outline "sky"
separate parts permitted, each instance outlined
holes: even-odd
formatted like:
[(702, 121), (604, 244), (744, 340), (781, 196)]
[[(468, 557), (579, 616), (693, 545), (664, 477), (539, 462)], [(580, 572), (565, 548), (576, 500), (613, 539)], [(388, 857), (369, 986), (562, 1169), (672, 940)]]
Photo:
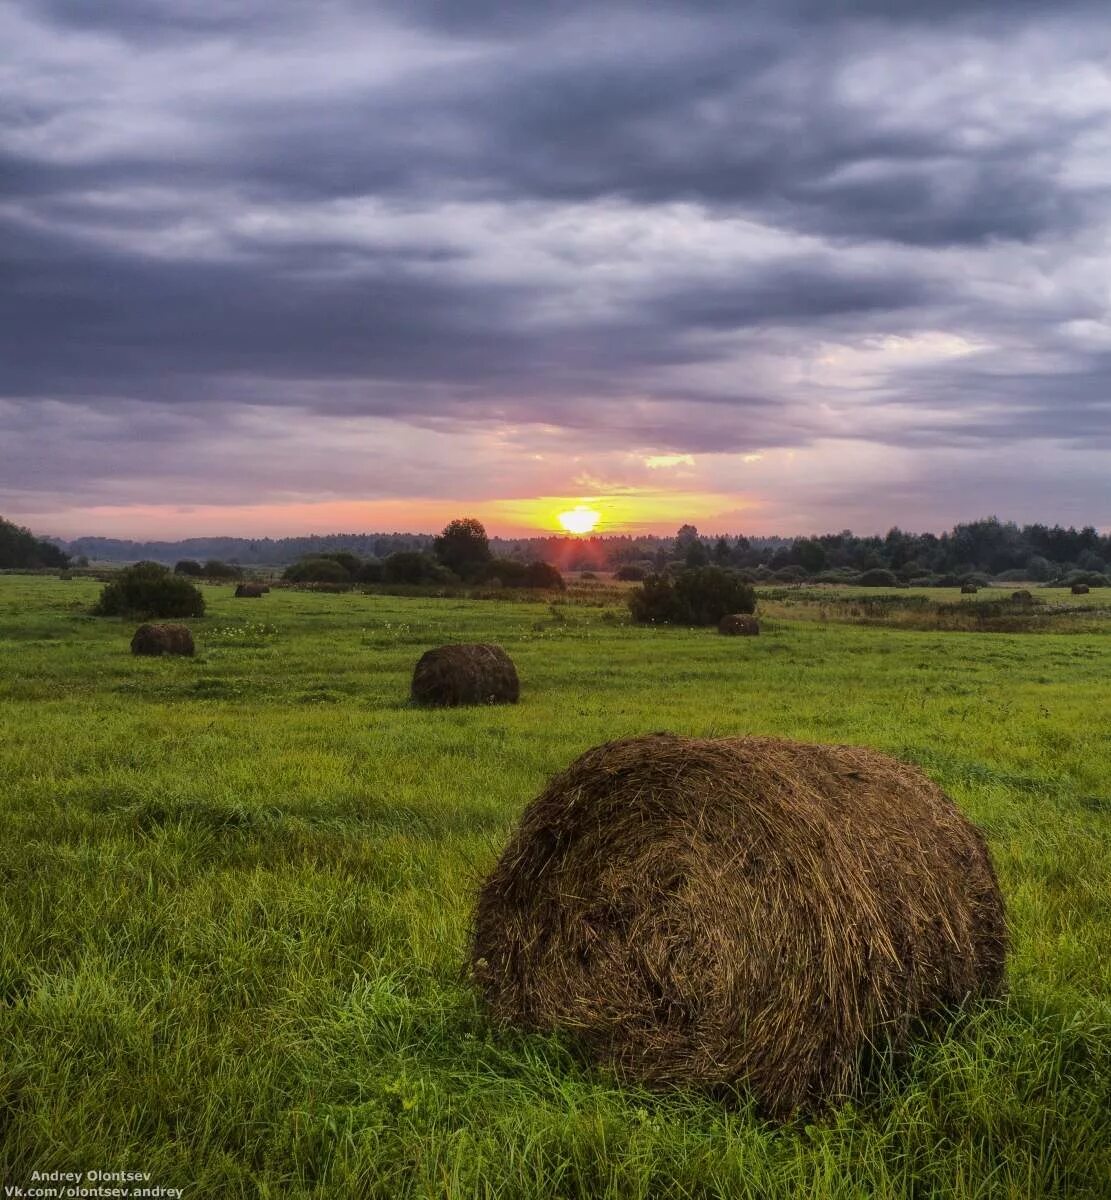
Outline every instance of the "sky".
[(437, 529), (455, 515), (477, 515), (493, 534), (546, 533), (562, 510), (583, 504), (601, 514), (600, 531), (669, 532), (688, 520), (709, 534), (941, 529), (982, 516), (1111, 526), (1111, 17), (1104, 0), (753, 0), (748, 4), (458, 0), (221, 0), (0, 0), (0, 513), (45, 535), (145, 537)]

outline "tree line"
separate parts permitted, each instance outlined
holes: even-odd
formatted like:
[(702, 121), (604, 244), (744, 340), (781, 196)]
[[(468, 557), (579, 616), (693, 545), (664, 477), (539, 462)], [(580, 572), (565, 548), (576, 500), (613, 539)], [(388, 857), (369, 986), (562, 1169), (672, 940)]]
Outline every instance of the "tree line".
[[(1022, 578), (1045, 582), (1079, 573), (1107, 577), (1111, 563), (1111, 537), (1090, 525), (1079, 528), (1037, 523), (1020, 526), (991, 517), (957, 525), (943, 534), (906, 532), (896, 527), (881, 536), (859, 536), (849, 531), (791, 538), (739, 534), (704, 536), (692, 524), (683, 525), (674, 536), (636, 535), (557, 536), (513, 539), (487, 538), (489, 558), (500, 563), (548, 562), (563, 571), (630, 569), (645, 573), (679, 562), (689, 566), (715, 564), (782, 578), (844, 577), (884, 569), (904, 581), (959, 577), (976, 573), (995, 578)], [(175, 542), (139, 542), (116, 539), (84, 538), (68, 543), (43, 538), (0, 518), (0, 569), (61, 568), (78, 555), (96, 561), (225, 562), (235, 566), (284, 566), (314, 557), (349, 556), (368, 577), (393, 558), (397, 574), (417, 574), (433, 561), (452, 569), (437, 552), (435, 535), (398, 533), (337, 534), (281, 539), (201, 538)]]

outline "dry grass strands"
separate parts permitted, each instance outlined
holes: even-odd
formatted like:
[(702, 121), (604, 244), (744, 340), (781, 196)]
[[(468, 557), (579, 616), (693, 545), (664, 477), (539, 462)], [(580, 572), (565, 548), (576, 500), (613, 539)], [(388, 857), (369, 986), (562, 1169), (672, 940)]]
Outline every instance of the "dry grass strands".
[(756, 617), (750, 614), (728, 614), (722, 617), (718, 625), (719, 634), (730, 636), (755, 636), (760, 634), (760, 625)]
[(452, 644), (427, 651), (417, 663), (412, 680), (411, 697), (414, 702), (428, 706), (451, 706), (502, 703), (517, 703), (519, 696), (519, 680), (514, 664), (501, 646), (489, 644)]
[(651, 1086), (747, 1084), (765, 1113), (779, 1117), (820, 1107), (856, 1090), (868, 1047), (904, 1045), (919, 1018), (1002, 988), (1006, 936), (1001, 896), (983, 838), (921, 771), (868, 749), (809, 745), (767, 738), (694, 739), (658, 734), (611, 742), (585, 753), (535, 798), (481, 891), (473, 923), (469, 967), (495, 1021), (571, 1035), (595, 1059)]
[(235, 590), (235, 598), (251, 598), (260, 597), (265, 594), (269, 593), (270, 589), (268, 586), (258, 583), (242, 583), (237, 586)]
[(193, 656), (195, 651), (193, 636), (188, 627), (178, 624), (159, 624), (145, 623), (137, 629), (131, 641), (131, 652), (137, 655), (160, 655), (165, 654)]

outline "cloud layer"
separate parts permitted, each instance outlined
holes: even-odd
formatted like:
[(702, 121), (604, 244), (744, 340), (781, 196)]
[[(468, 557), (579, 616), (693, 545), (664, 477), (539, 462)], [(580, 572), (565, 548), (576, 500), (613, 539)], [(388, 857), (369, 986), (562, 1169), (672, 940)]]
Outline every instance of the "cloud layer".
[(125, 532), (127, 511), (167, 505), (165, 533), (198, 532), (172, 506), (280, 506), (285, 523), (318, 506), (407, 501), (488, 507), (526, 497), (678, 493), (720, 528), (933, 526), (993, 509), (1020, 518), (1111, 522), (1109, 256), (1111, 169), (1111, 27), (1097, 4), (969, 3), (918, 5), (876, 1), (756, 3), (739, 12), (708, 3), (657, 4), (299, 3), (0, 2), (0, 469), (0, 510), (72, 533)]

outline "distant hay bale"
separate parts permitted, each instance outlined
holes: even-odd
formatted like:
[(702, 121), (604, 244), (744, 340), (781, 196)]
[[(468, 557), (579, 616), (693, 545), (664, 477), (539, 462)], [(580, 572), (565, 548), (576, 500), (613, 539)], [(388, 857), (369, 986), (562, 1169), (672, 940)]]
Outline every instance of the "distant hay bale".
[(960, 589), (962, 594), (975, 594), (978, 592), (978, 588), (975, 584), (966, 582), (962, 584)]
[(1089, 594), (1089, 585), (1084, 583), (1074, 583), (1071, 587), (1071, 593), (1075, 595), (1082, 595)]
[(248, 598), (259, 597), (270, 592), (269, 586), (260, 583), (240, 583), (235, 590), (235, 598)]
[(1011, 598), (1012, 602), (1024, 604), (1033, 603), (1034, 598), (1031, 592), (1026, 589), (1021, 589), (1013, 592)]
[(194, 640), (191, 632), (188, 627), (178, 624), (159, 624), (145, 623), (136, 630), (131, 642), (131, 653), (138, 655), (160, 655), (164, 654), (193, 656), (195, 651)]
[(764, 1112), (777, 1117), (817, 1108), (857, 1090), (871, 1053), (904, 1047), (921, 1018), (1002, 989), (1006, 942), (1003, 904), (984, 839), (920, 770), (866, 748), (809, 745), (768, 738), (693, 739), (655, 733), (608, 743), (583, 754), (531, 803), (480, 893), (472, 925), (469, 968), (494, 1020), (534, 1031), (563, 1031), (594, 1059), (650, 1086), (689, 1085), (710, 1089), (746, 1084)]
[(488, 644), (452, 644), (427, 651), (417, 663), (412, 680), (411, 695), (413, 702), (428, 706), (451, 706), (502, 703), (517, 703), (519, 696), (519, 680), (514, 664), (501, 646)]
[(760, 634), (760, 625), (756, 617), (750, 614), (738, 613), (724, 615), (718, 623), (718, 630), (719, 634), (731, 636), (755, 636)]

